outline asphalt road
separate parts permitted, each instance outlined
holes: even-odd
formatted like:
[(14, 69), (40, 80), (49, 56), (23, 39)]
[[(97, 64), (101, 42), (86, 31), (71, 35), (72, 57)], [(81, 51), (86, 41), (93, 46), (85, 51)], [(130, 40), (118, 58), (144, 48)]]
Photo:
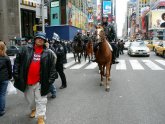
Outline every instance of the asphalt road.
[[(61, 81), (60, 79), (56, 80), (55, 84), (57, 88), (57, 98), (53, 99), (49, 98), (47, 109), (47, 119), (46, 124), (164, 124), (165, 122), (165, 75), (165, 59), (157, 56), (153, 52), (150, 57), (130, 57), (126, 54), (122, 55), (118, 58), (120, 64), (112, 66), (111, 75), (111, 79), (110, 92), (105, 92), (104, 87), (99, 87), (100, 80), (100, 76), (98, 72), (98, 67), (94, 64), (90, 65), (82, 61), (81, 66), (72, 62), (72, 55), (68, 55), (68, 64), (64, 65), (68, 68), (65, 69), (68, 85), (67, 89), (60, 90)], [(23, 93), (18, 91), (17, 95), (8, 95), (7, 97), (6, 114), (2, 117), (0, 117), (0, 124), (36, 124), (36, 120), (28, 118), (29, 111), (28, 106), (24, 98)]]

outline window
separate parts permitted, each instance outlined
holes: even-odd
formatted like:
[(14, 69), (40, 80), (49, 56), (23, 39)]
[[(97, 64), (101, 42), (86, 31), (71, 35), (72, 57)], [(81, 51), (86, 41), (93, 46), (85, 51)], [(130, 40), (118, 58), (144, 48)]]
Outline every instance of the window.
[(58, 13), (54, 13), (56, 14), (53, 14), (53, 19), (58, 19)]

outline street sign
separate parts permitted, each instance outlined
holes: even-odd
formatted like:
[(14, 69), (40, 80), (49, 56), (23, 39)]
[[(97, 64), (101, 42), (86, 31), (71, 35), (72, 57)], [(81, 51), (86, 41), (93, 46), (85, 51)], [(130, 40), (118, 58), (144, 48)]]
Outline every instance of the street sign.
[[(36, 6), (36, 18), (41, 18), (42, 16), (41, 10), (41, 6), (42, 5), (38, 4)], [(44, 18), (47, 19), (47, 6), (44, 6)]]
[(59, 5), (59, 1), (54, 1), (56, 2), (51, 2), (51, 7), (58, 7)]

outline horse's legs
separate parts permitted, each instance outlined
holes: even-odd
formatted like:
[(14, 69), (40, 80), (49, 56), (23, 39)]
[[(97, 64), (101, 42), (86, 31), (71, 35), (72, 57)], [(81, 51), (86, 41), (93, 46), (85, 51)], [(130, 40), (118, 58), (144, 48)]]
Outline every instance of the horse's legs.
[(111, 77), (110, 79), (111, 73), (111, 66), (112, 64), (110, 62), (109, 74), (108, 81), (111, 81)]
[(76, 63), (76, 55), (77, 54), (73, 53), (75, 61)]
[(105, 67), (106, 67), (106, 89), (105, 89), (108, 93), (110, 90), (110, 85), (109, 81), (110, 75), (110, 63), (107, 63)]
[(78, 61), (80, 64), (79, 54), (78, 52), (77, 55)]
[(104, 85), (103, 78), (103, 66), (101, 65), (99, 65), (100, 71), (101, 81), (100, 86), (103, 86)]

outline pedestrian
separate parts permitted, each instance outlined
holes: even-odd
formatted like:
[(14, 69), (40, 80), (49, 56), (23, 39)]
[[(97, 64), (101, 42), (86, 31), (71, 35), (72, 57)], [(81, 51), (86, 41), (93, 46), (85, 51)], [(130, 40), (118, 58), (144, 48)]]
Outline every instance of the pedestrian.
[(64, 41), (60, 42), (60, 43), (63, 47), (64, 51), (63, 62), (63, 64), (67, 63), (67, 49), (66, 45)]
[(25, 97), (30, 106), (31, 112), (30, 117), (32, 118), (36, 117), (38, 120), (38, 124), (45, 124), (46, 115), (47, 95), (50, 91), (50, 85), (54, 82), (57, 77), (57, 74), (55, 66), (56, 66), (56, 57), (52, 50), (46, 48), (45, 44), (46, 40), (46, 34), (42, 32), (37, 32), (34, 39), (34, 44), (30, 46), (31, 45), (24, 46), (22, 47), (16, 57), (14, 64), (14, 73), (13, 71), (15, 81), (14, 86), (21, 91), (24, 92)]
[(59, 88), (62, 89), (63, 89), (67, 87), (67, 83), (66, 78), (64, 71), (63, 63), (64, 55), (65, 54), (64, 49), (60, 42), (60, 36), (59, 38), (58, 34), (54, 33), (53, 37), (51, 38), (54, 40), (54, 44), (53, 47), (57, 56), (57, 58), (56, 69), (58, 73), (60, 76), (62, 83), (61, 87)]
[(0, 41), (0, 116), (2, 116), (6, 113), (5, 112), (6, 96), (7, 88), (9, 81), (12, 77), (12, 67), (10, 59), (7, 55), (6, 52), (6, 44), (5, 46), (4, 42)]
[(119, 48), (120, 54), (124, 54), (123, 50), (124, 48), (124, 43), (122, 39), (119, 43)]
[[(56, 87), (53, 82), (50, 86), (51, 99), (52, 97), (53, 99), (56, 98), (56, 92), (57, 92)], [(45, 43), (45, 44), (48, 49), (51, 49), (55, 54), (54, 50), (55, 51), (53, 47), (52, 48), (48, 42)]]

